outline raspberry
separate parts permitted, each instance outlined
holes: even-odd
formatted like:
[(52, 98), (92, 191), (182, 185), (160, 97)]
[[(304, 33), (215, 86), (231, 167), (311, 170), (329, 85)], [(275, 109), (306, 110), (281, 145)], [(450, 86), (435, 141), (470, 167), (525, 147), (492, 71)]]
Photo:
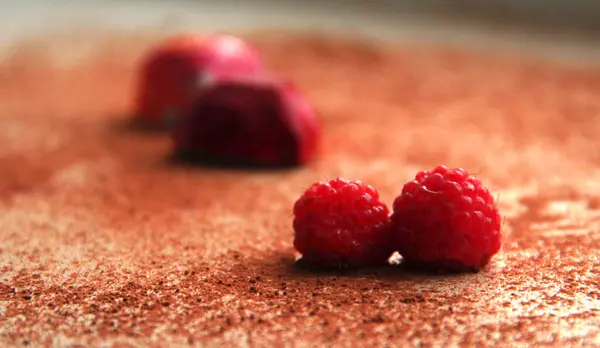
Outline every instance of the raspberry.
[(339, 178), (328, 182), (321, 182), (313, 184), (296, 202), (294, 206), (294, 220), (293, 225), (295, 233), (294, 244), (296, 250), (302, 254), (302, 262), (313, 267), (355, 267), (384, 265), (393, 251), (388, 237), (389, 211), (386, 205), (380, 201), (378, 193), (374, 188), (359, 181), (347, 181)]
[(443, 166), (438, 166), (432, 170), (419, 172), (414, 180), (404, 185), (401, 195), (396, 198), (393, 205), (393, 213), (391, 219), (391, 233), (395, 246), (407, 264), (422, 268), (449, 271), (479, 270), (489, 262), (493, 255), (497, 253), (501, 246), (501, 219), (493, 197), (480, 180), (468, 174), (466, 170), (459, 168), (453, 169)]
[(179, 158), (201, 161), (205, 163), (249, 166), (290, 167), (304, 164), (312, 158), (316, 151), (320, 133), (316, 112), (304, 97), (291, 83), (271, 78), (265, 75), (248, 78), (233, 78), (216, 80), (214, 85), (198, 96), (193, 105), (183, 117), (180, 124), (174, 129), (173, 136), (175, 151)]
[(216, 35), (205, 37), (194, 35), (182, 35), (173, 37), (162, 43), (147, 55), (141, 65), (137, 94), (135, 116), (138, 122), (148, 125), (162, 127), (170, 125), (188, 108), (196, 93), (201, 92), (215, 77), (262, 74), (262, 61), (258, 51), (238, 38), (230, 35)]

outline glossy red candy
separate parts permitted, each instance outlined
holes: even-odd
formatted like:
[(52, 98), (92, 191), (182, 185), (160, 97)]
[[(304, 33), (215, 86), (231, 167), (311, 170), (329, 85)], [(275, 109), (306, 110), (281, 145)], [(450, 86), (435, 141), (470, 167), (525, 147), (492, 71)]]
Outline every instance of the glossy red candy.
[(176, 153), (184, 156), (222, 164), (270, 166), (295, 166), (305, 164), (315, 155), (320, 134), (320, 130), (315, 110), (295, 86), (288, 82), (262, 76), (245, 79), (222, 79), (197, 97), (192, 107), (177, 126), (174, 132), (174, 144)]
[(260, 74), (262, 70), (262, 61), (258, 51), (239, 38), (229, 35), (200, 36), (196, 35), (181, 35), (166, 40), (145, 57), (140, 68), (135, 105), (135, 116), (137, 120), (147, 125), (160, 126), (168, 125), (180, 116), (183, 111), (189, 107), (190, 103), (198, 92), (209, 85), (214, 79), (244, 75)]

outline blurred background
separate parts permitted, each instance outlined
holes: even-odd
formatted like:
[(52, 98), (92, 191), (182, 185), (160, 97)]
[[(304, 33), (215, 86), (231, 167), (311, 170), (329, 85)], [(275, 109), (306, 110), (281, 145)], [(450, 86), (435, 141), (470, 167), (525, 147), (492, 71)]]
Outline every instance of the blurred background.
[(588, 0), (330, 0), (183, 0), (175, 1), (27, 0), (23, 1), (4, 1), (0, 7), (0, 43), (5, 44), (22, 36), (55, 31), (71, 31), (82, 26), (127, 30), (140, 30), (154, 28), (170, 31), (189, 29), (202, 30), (245, 30), (259, 28), (279, 29), (284, 28), (357, 34), (377, 38), (393, 38), (421, 43), (467, 44), (471, 46), (508, 48), (522, 52), (543, 53), (556, 58), (573, 58), (597, 61), (600, 57), (600, 1)]

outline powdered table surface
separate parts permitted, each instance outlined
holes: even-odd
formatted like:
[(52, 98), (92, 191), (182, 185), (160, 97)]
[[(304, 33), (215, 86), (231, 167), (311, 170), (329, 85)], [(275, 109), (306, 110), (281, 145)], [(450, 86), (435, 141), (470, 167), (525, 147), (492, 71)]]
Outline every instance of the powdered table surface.
[[(439, 49), (388, 47), (362, 42), (313, 36), (267, 35), (251, 39), (261, 48), (272, 69), (296, 81), (319, 110), (324, 129), (323, 151), (319, 160), (304, 169), (268, 172), (182, 167), (167, 162), (171, 144), (167, 134), (138, 132), (125, 126), (134, 84), (135, 65), (148, 40), (121, 36), (94, 41), (90, 51), (74, 52), (68, 40), (28, 41), (0, 65), (0, 345), (65, 346), (71, 344), (94, 345), (186, 347), (196, 345), (242, 346), (375, 345), (432, 344), (547, 345), (600, 344), (600, 291), (598, 287), (600, 248), (600, 178), (600, 69), (559, 66), (554, 64)], [(339, 273), (312, 273), (295, 268), (291, 210), (295, 200), (312, 182), (337, 177), (360, 179), (378, 188), (388, 205), (417, 171), (438, 165), (461, 166), (478, 175), (498, 197), (504, 218), (505, 247), (485, 270), (477, 274), (449, 275), (414, 274), (400, 267)]]

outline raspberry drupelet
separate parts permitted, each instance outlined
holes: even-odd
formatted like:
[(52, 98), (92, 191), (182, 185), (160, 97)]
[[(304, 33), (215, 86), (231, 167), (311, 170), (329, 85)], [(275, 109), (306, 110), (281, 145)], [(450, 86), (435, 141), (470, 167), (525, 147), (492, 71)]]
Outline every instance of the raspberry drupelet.
[(374, 188), (359, 181), (349, 181), (340, 178), (325, 182), (314, 183), (296, 202), (294, 206), (294, 245), (297, 251), (302, 254), (302, 263), (315, 268), (332, 268), (374, 266), (384, 265), (393, 251), (388, 235), (389, 211), (386, 205), (379, 200), (379, 194)]
[(391, 219), (391, 234), (396, 248), (407, 264), (419, 268), (442, 271), (481, 270), (501, 248), (501, 217), (493, 197), (479, 179), (469, 175), (466, 170), (459, 168), (450, 169), (444, 166), (439, 166), (431, 170), (419, 172), (413, 180), (404, 185), (402, 192), (394, 201)]

